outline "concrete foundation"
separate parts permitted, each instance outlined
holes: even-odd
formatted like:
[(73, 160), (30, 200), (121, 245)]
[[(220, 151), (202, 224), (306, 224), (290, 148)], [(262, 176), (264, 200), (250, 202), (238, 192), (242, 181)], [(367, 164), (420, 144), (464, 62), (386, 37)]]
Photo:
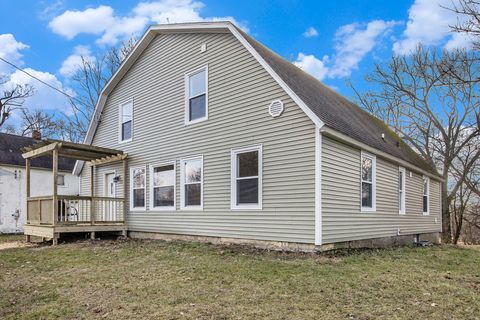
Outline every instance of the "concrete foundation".
[(339, 249), (381, 248), (412, 245), (415, 240), (426, 241), (436, 244), (440, 243), (440, 233), (428, 233), (416, 235), (407, 235), (378, 238), (326, 244), (319, 246), (312, 244), (273, 241), (253, 240), (233, 238), (170, 234), (132, 231), (128, 231), (128, 235), (132, 238), (141, 239), (154, 239), (168, 241), (186, 241), (227, 245), (246, 245), (261, 249), (268, 250), (288, 251), (297, 252), (320, 252)]

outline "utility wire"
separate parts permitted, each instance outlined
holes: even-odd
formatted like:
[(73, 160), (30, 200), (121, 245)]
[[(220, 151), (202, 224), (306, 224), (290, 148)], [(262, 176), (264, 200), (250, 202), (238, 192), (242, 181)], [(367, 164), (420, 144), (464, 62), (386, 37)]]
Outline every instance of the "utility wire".
[(80, 99), (76, 98), (61, 90), (57, 88), (42, 80), (28, 72), (14, 64), (1, 57), (0, 56), (0, 60), (1, 60), (7, 64), (22, 72), (34, 79), (45, 85), (58, 92), (65, 96), (71, 100), (75, 100), (81, 103), (83, 102)]

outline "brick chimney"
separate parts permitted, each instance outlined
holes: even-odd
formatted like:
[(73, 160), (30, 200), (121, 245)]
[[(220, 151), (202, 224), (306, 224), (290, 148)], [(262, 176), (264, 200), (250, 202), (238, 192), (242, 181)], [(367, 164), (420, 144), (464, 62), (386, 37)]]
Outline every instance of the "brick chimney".
[(32, 133), (32, 138), (36, 140), (41, 140), (42, 136), (41, 138), (41, 132), (38, 130), (33, 130)]

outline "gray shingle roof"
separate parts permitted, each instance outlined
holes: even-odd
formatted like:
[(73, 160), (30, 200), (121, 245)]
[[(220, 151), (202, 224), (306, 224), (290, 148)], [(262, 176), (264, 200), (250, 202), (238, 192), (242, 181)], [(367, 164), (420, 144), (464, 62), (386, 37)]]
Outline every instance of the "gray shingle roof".
[[(295, 93), (327, 126), (360, 142), (408, 162), (433, 174), (438, 175), (437, 171), (414, 151), (382, 121), (373, 116), (331, 89), (324, 85), (318, 80), (275, 53), (257, 41), (241, 30), (237, 28), (249, 43), (258, 53)], [(383, 132), (386, 140), (382, 139)]]
[[(25, 160), (22, 156), (22, 148), (35, 144), (38, 140), (32, 139), (34, 138), (2, 133), (0, 133), (0, 164), (9, 165), (25, 166)], [(39, 157), (31, 160), (31, 167), (36, 168), (41, 168), (52, 169), (52, 157)], [(58, 169), (62, 171), (72, 171), (75, 164), (75, 160), (71, 159), (59, 158)]]

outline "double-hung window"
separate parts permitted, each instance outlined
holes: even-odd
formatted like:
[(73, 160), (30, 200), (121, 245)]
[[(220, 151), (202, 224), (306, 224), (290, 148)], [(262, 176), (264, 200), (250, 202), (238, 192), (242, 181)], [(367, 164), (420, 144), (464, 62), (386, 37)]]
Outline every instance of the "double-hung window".
[(145, 167), (139, 167), (137, 168), (131, 168), (130, 173), (130, 181), (131, 179), (130, 188), (130, 208), (133, 210), (145, 210), (145, 200), (146, 178), (146, 171)]
[(376, 211), (376, 160), (375, 156), (362, 152), (361, 157), (361, 211)]
[(202, 210), (203, 208), (203, 157), (195, 157), (197, 158), (181, 159), (181, 209)]
[(231, 209), (262, 209), (262, 146), (254, 146), (256, 147), (245, 148), (232, 150), (231, 155), (232, 167), (231, 180), (232, 178), (231, 195)]
[(208, 67), (206, 66), (186, 75), (185, 79), (186, 91), (185, 116), (185, 123), (190, 124), (202, 121), (208, 119)]
[(429, 193), (430, 181), (428, 177), (424, 176), (423, 179), (423, 193), (422, 197), (423, 209), (423, 213), (424, 215), (428, 215), (429, 213)]
[(404, 168), (400, 167), (399, 170), (399, 214), (405, 214), (406, 210), (405, 205), (405, 188), (406, 184), (405, 180), (406, 176), (406, 172)]
[(150, 199), (151, 203), (150, 207), (156, 209), (175, 210), (175, 182), (176, 178), (175, 163), (169, 163), (165, 164), (151, 167), (150, 176), (151, 181), (150, 184), (151, 191), (150, 192)]
[(133, 101), (129, 101), (120, 105), (120, 118), (119, 137), (119, 141), (122, 142), (128, 141), (132, 140), (133, 130)]

